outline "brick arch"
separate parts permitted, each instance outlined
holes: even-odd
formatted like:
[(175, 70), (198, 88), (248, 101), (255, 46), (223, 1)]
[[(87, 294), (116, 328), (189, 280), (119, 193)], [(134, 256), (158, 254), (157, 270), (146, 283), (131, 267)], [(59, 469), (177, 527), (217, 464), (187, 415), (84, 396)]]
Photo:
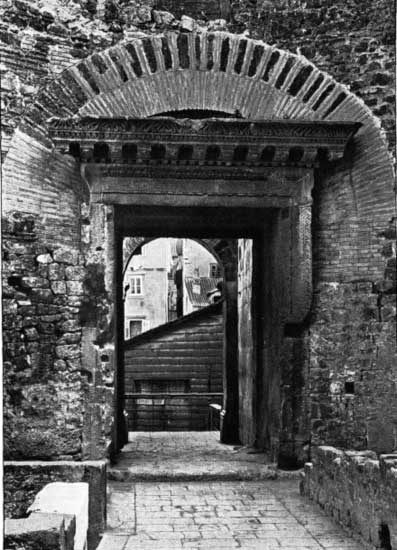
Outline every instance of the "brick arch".
[[(346, 183), (351, 188), (359, 225), (372, 228), (367, 244), (374, 251), (377, 245), (372, 236), (382, 231), (394, 213), (393, 166), (379, 122), (361, 100), (327, 74), (319, 70), (305, 58), (252, 39), (223, 32), (171, 33), (149, 35), (122, 42), (104, 51), (95, 54), (67, 69), (38, 95), (34, 104), (26, 114), (15, 135), (5, 165), (5, 209), (11, 210), (24, 204), (18, 190), (26, 194), (26, 180), (30, 181), (29, 209), (41, 211), (39, 205), (46, 203), (46, 197), (35, 198), (35, 186), (39, 187), (43, 180), (49, 181), (53, 192), (64, 195), (76, 190), (80, 180), (74, 160), (60, 157), (54, 151), (47, 133), (47, 121), (52, 117), (147, 117), (162, 113), (195, 109), (224, 112), (254, 119), (350, 120), (363, 123), (355, 141), (353, 169), (345, 169)], [(54, 206), (48, 205), (48, 216), (53, 214)]]

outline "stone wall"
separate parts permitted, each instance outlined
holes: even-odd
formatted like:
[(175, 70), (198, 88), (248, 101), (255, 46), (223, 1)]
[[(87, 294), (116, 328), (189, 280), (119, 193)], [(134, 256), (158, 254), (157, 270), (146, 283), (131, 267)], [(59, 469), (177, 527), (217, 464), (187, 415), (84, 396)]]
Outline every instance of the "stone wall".
[(81, 459), (81, 429), (83, 417), (83, 396), (87, 380), (81, 370), (80, 359), (81, 328), (79, 315), (83, 291), (84, 267), (78, 249), (72, 246), (57, 246), (39, 237), (46, 232), (38, 215), (28, 213), (14, 212), (3, 222), (3, 259), (2, 266), (3, 288), (3, 329), (5, 448), (5, 459), (49, 459), (56, 456), (66, 459)]
[[(366, 214), (367, 223), (361, 222), (355, 195), (355, 182), (347, 173), (341, 177), (336, 172), (326, 183), (318, 176), (313, 193), (313, 271), (314, 293), (311, 313), (304, 328), (310, 352), (309, 363), (312, 439), (316, 445), (326, 443), (345, 448), (372, 449), (378, 452), (392, 452), (396, 447), (397, 440), (396, 407), (397, 375), (395, 367), (397, 357), (396, 336), (396, 218), (384, 217), (383, 228), (381, 222), (382, 205), (374, 199), (362, 209)], [(379, 216), (379, 222), (375, 224), (372, 215)], [(352, 250), (352, 242), (357, 242), (357, 248)]]
[(346, 527), (359, 534), (366, 541), (379, 548), (388, 549), (395, 548), (397, 544), (397, 502), (395, 498), (397, 490), (397, 454), (381, 455), (378, 460), (376, 453), (369, 451), (356, 452), (352, 451), (343, 451), (337, 448), (324, 446), (313, 449), (312, 462), (305, 465), (304, 477), (301, 483), (301, 492), (321, 505), (325, 511)]
[(396, 359), (396, 295), (375, 294), (371, 282), (341, 283), (318, 283), (314, 295), (313, 322), (308, 335), (310, 350), (310, 386), (312, 443), (317, 444), (333, 444), (344, 448), (371, 449), (379, 453), (392, 452), (396, 447), (397, 440)]
[(345, 84), (370, 107), (374, 114), (382, 120), (383, 127), (387, 133), (391, 151), (394, 151), (395, 136), (394, 132), (395, 124), (395, 50), (395, 8), (394, 3), (388, 0), (363, 0), (262, 0), (254, 3), (243, 0), (231, 1), (232, 11), (229, 27), (233, 32), (244, 32), (247, 28), (253, 37), (264, 40), (280, 48), (301, 53), (321, 69), (334, 76), (336, 80)]

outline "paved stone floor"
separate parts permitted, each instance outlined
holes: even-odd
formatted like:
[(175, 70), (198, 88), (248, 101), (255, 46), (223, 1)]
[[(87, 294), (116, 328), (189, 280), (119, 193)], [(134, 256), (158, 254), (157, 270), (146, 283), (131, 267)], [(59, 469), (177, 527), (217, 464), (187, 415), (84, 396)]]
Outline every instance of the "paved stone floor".
[(363, 550), (363, 546), (345, 535), (334, 521), (326, 517), (319, 508), (300, 496), (296, 480), (265, 481), (243, 482), (232, 481), (210, 482), (157, 482), (131, 483), (110, 482), (108, 530), (101, 542), (100, 550), (109, 550), (218, 549), (297, 550)]
[(250, 449), (219, 444), (219, 432), (158, 432), (130, 434), (130, 443), (126, 445), (117, 465), (111, 468), (108, 486), (108, 528), (97, 550), (153, 550), (184, 549), (209, 550), (238, 548), (256, 550), (362, 550), (366, 547), (349, 538), (333, 520), (326, 517), (322, 510), (299, 494), (299, 479), (296, 473), (288, 476), (265, 464), (263, 454), (251, 453)]

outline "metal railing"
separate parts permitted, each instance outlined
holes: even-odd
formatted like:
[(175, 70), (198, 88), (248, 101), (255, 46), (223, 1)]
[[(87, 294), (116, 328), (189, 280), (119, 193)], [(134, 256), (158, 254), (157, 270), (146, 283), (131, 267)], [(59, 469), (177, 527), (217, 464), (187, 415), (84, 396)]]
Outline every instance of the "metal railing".
[(223, 398), (223, 393), (216, 392), (206, 393), (165, 393), (157, 392), (145, 393), (125, 393), (125, 407), (128, 414), (129, 430), (134, 431), (168, 431), (191, 430), (214, 430), (219, 429), (219, 415)]

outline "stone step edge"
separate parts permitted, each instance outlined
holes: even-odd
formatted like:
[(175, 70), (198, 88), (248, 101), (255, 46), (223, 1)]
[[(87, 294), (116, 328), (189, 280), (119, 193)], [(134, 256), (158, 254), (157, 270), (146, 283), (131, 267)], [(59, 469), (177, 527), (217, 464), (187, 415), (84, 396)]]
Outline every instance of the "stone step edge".
[(244, 472), (214, 472), (196, 473), (192, 472), (188, 473), (178, 472), (136, 472), (129, 469), (123, 470), (113, 469), (109, 469), (107, 475), (108, 481), (125, 482), (167, 482), (190, 481), (261, 481), (272, 480), (295, 479), (300, 480), (302, 474), (302, 470), (286, 471), (284, 470), (270, 469), (263, 472), (254, 472), (250, 473)]

